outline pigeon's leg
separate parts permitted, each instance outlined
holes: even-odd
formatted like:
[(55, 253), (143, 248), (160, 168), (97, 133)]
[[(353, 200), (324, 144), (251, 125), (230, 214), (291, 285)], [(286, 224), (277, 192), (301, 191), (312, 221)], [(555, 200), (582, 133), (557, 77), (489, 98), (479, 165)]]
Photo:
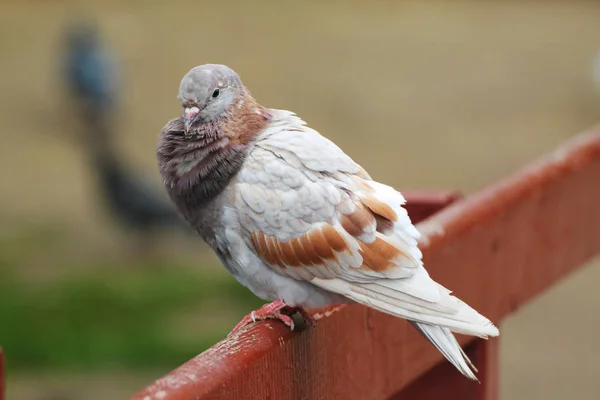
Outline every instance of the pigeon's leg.
[(312, 322), (312, 318), (306, 311), (299, 307), (294, 307), (288, 306), (283, 300), (277, 300), (268, 304), (267, 304), (245, 316), (233, 329), (230, 333), (231, 334), (237, 331), (244, 326), (253, 322), (268, 319), (277, 319), (281, 321), (293, 331), (295, 326), (293, 319), (289, 316), (295, 312), (299, 312), (306, 320)]

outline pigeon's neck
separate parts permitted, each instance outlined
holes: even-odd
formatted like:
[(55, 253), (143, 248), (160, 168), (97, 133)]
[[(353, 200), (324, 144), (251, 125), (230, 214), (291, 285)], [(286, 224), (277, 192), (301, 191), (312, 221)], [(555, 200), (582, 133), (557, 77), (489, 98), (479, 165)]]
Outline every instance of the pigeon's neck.
[(243, 102), (241, 107), (235, 104), (228, 116), (198, 126), (194, 137), (188, 137), (183, 134), (183, 123), (180, 117), (169, 122), (163, 131), (159, 144), (158, 153), (159, 166), (164, 183), (170, 196), (184, 215), (193, 221), (202, 208), (223, 192), (234, 176), (238, 173), (247, 157), (252, 142), (266, 126), (269, 117), (257, 103), (245, 105)]

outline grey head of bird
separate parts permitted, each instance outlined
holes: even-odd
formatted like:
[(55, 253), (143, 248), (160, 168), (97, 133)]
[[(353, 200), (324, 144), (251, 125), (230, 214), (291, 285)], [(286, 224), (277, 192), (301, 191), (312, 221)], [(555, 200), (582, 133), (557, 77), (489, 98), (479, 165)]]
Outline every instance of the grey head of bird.
[(247, 93), (238, 74), (230, 68), (224, 65), (214, 64), (207, 64), (192, 68), (182, 79), (179, 88), (178, 99), (183, 109), (184, 132), (187, 134), (193, 131), (195, 126), (222, 118), (227, 117), (233, 105), (239, 103)]

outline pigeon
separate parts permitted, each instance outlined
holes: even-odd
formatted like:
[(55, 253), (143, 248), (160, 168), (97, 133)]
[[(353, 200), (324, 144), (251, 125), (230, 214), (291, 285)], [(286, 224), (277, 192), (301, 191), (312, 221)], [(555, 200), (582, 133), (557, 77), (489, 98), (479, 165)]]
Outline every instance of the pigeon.
[(365, 170), (331, 141), (321, 135), (293, 112), (263, 107), (254, 99), (235, 71), (224, 65), (207, 64), (192, 68), (181, 80), (178, 96), (182, 109), (181, 115), (166, 123), (158, 140), (157, 159), (161, 176), (168, 195), (185, 218), (213, 250), (230, 273), (259, 298), (272, 302), (246, 316), (231, 332), (257, 320), (275, 317), (294, 329), (291, 313), (299, 312), (307, 318), (311, 316), (304, 310), (348, 303), (357, 303), (409, 321), (464, 375), (476, 381), (474, 368), (451, 332), (487, 338), (500, 335), (493, 323), (430, 278), (422, 263), (422, 254), (418, 246), (419, 233), (408, 216), (402, 194), (389, 186), (373, 180)]

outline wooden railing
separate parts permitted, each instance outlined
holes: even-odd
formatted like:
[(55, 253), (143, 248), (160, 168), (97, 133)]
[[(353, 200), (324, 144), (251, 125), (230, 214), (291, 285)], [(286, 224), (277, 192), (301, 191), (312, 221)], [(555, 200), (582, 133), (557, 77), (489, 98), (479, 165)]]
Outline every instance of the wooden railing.
[[(284, 325), (273, 321), (259, 322), (220, 342), (135, 395), (131, 400), (290, 399), (485, 399), (498, 399), (498, 338), (488, 341), (462, 336), (458, 339), (479, 370), (480, 384), (465, 379), (405, 321), (354, 304), (324, 317), (316, 326), (299, 333), (290, 332)], [(552, 153), (478, 193), (457, 201), (455, 195), (407, 195), (409, 214), (418, 221), (447, 204), (452, 204), (417, 225), (423, 236), (421, 243), (426, 267), (434, 279), (453, 290), (455, 294), (497, 323), (536, 295), (545, 290), (600, 251), (600, 129), (576, 137)]]

